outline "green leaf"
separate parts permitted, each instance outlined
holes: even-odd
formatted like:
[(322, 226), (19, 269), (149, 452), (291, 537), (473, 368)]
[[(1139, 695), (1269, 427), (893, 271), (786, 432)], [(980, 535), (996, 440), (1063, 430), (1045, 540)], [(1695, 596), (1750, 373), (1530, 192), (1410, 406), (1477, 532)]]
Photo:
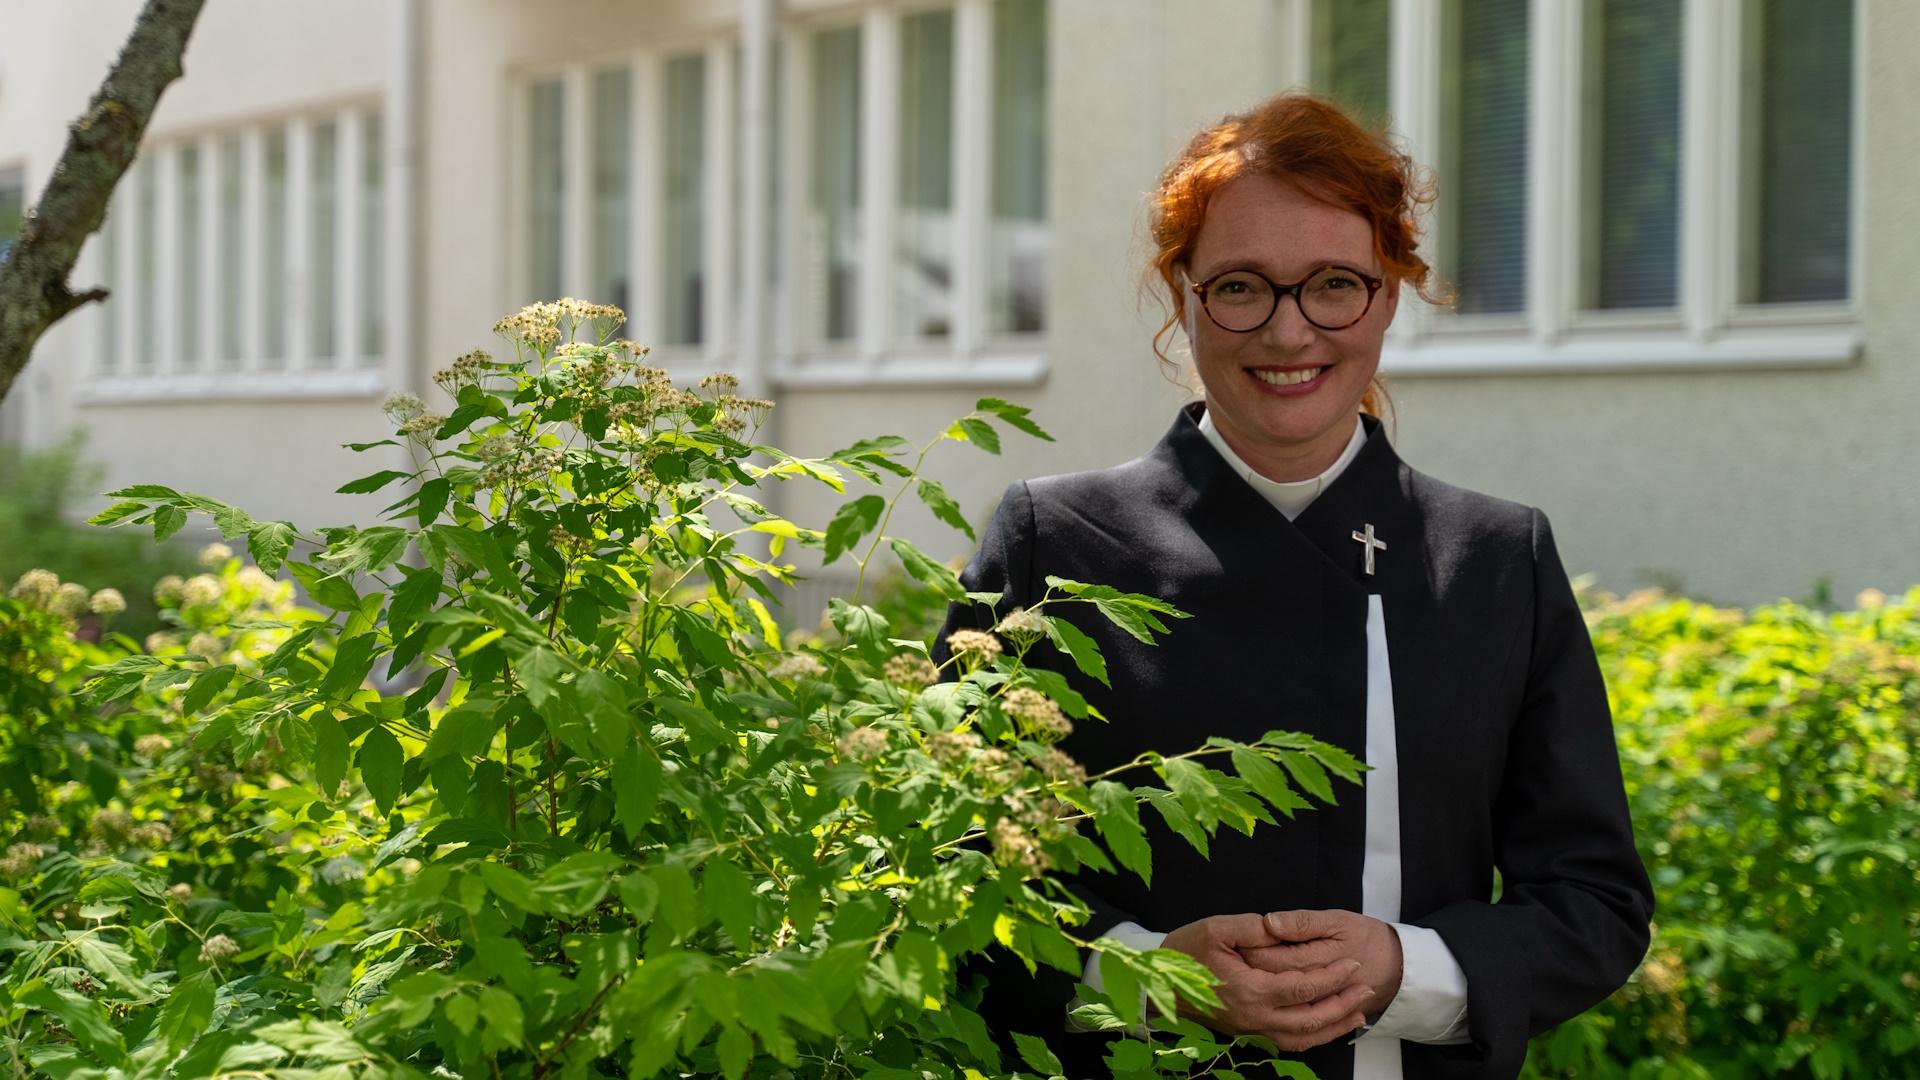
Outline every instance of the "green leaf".
[(1091, 789), (1095, 827), (1122, 866), (1139, 875), (1145, 884), (1151, 886), (1152, 854), (1139, 818), (1137, 798), (1128, 786), (1109, 780), (1095, 782)]
[(380, 641), (375, 633), (367, 633), (341, 641), (336, 648), (334, 659), (319, 689), (319, 694), (326, 698), (342, 698), (350, 696), (361, 688), (371, 670)]
[(391, 526), (375, 526), (353, 531), (339, 541), (329, 544), (328, 549), (315, 557), (317, 561), (329, 564), (335, 574), (348, 575), (358, 572), (376, 572), (392, 565), (402, 556), (412, 535), (408, 529)]
[(17, 995), (18, 1002), (31, 1008), (40, 1009), (56, 1017), (78, 1044), (110, 1065), (124, 1065), (127, 1060), (125, 1045), (120, 1032), (110, 1021), (104, 1008), (94, 1001), (67, 990), (53, 988), (43, 983), (31, 984), (27, 991)]
[(389, 602), (387, 616), (391, 634), (396, 641), (410, 632), (431, 609), (443, 587), (442, 575), (430, 569), (403, 569), (404, 580), (393, 589)]
[(652, 748), (636, 741), (613, 763), (612, 782), (616, 818), (626, 831), (630, 841), (637, 843), (651, 821), (660, 792), (662, 768)]
[(286, 521), (255, 522), (246, 530), (248, 549), (259, 568), (268, 575), (277, 574), (293, 544), (296, 534), (292, 525)]
[(89, 525), (100, 526), (111, 526), (119, 524), (128, 519), (148, 512), (149, 504), (144, 501), (124, 501), (112, 505), (86, 520)]
[(1284, 815), (1291, 818), (1296, 810), (1310, 808), (1310, 804), (1290, 787), (1280, 769), (1266, 756), (1244, 748), (1237, 748), (1231, 751), (1231, 759), (1238, 774), (1251, 786), (1253, 790)]
[(744, 1028), (729, 1023), (722, 1029), (715, 1048), (722, 1076), (731, 1079), (745, 1076), (752, 1059), (752, 1038)]
[(358, 609), (360, 598), (350, 582), (344, 578), (331, 575), (319, 568), (305, 562), (287, 562), (286, 568), (307, 593), (312, 600), (327, 608), (339, 611), (352, 611)]
[(1057, 647), (1068, 654), (1082, 673), (1107, 685), (1111, 685), (1103, 655), (1095, 641), (1065, 618), (1045, 616), (1049, 640)]
[(480, 1012), (487, 1017), (487, 1023), (481, 1026), (481, 1039), (483, 1048), (490, 1052), (495, 1050), (523, 1045), (525, 1041), (523, 1011), (518, 999), (506, 990), (496, 986), (486, 986), (479, 992)]
[(479, 864), (479, 871), (488, 888), (499, 898), (528, 913), (539, 914), (547, 911), (547, 907), (537, 895), (531, 881), (514, 869), (498, 862), (488, 861)]
[(164, 541), (177, 533), (185, 525), (188, 516), (185, 510), (176, 505), (165, 505), (156, 509), (152, 521), (154, 541)]
[(704, 867), (702, 899), (707, 909), (712, 912), (732, 939), (734, 948), (743, 954), (753, 950), (755, 916), (755, 903), (747, 877), (740, 869), (726, 859), (717, 857), (709, 860)]
[(930, 479), (923, 479), (916, 489), (919, 497), (937, 519), (961, 531), (971, 540), (977, 539), (974, 530), (967, 521), (959, 505), (938, 482)]
[(185, 1048), (206, 1029), (212, 1018), (215, 1002), (215, 990), (210, 970), (203, 970), (181, 979), (167, 999), (155, 1023), (155, 1032), (167, 1047), (170, 1053), (178, 1053)]
[(823, 561), (830, 564), (876, 527), (886, 508), (886, 501), (880, 495), (866, 495), (846, 503), (838, 509), (825, 531), (825, 547)]
[(1175, 832), (1186, 840), (1205, 857), (1209, 852), (1209, 840), (1207, 834), (1197, 823), (1189, 812), (1171, 792), (1159, 789), (1146, 789), (1145, 794), (1148, 801)]
[(329, 799), (333, 798), (346, 774), (350, 752), (349, 743), (343, 727), (337, 719), (323, 711), (314, 713), (309, 720), (314, 738), (313, 765), (315, 781), (323, 795)]
[(1000, 442), (998, 434), (987, 421), (974, 417), (966, 417), (957, 421), (946, 433), (947, 437), (971, 442), (987, 452), (998, 455), (1000, 451)]
[(357, 758), (363, 781), (374, 799), (379, 812), (384, 815), (390, 811), (399, 793), (402, 768), (402, 750), (394, 736), (383, 726), (377, 725), (370, 729), (360, 745)]
[(991, 413), (1011, 426), (1028, 434), (1046, 441), (1055, 441), (1052, 436), (1043, 430), (1029, 418), (1031, 412), (1029, 408), (1013, 404), (997, 398), (981, 398), (976, 404), (976, 410)]
[(426, 760), (431, 761), (450, 756), (465, 758), (483, 754), (498, 730), (499, 723), (495, 715), (495, 702), (469, 701), (445, 712), (434, 726), (423, 754)]
[(876, 662), (883, 661), (889, 651), (890, 624), (886, 618), (872, 608), (862, 605), (856, 606), (836, 597), (830, 599), (828, 612), (831, 622), (842, 636), (865, 656)]
[(356, 479), (336, 489), (337, 494), (363, 494), (377, 491), (397, 480), (409, 479), (412, 474), (395, 470), (384, 470)]
[(1303, 790), (1329, 804), (1337, 804), (1327, 772), (1318, 760), (1303, 752), (1289, 750), (1280, 752), (1281, 762)]
[(905, 538), (893, 537), (888, 539), (888, 544), (911, 576), (932, 588), (942, 599), (953, 601), (963, 598), (965, 591), (956, 574), (946, 566), (931, 559)]
[(1063, 1065), (1043, 1040), (1037, 1037), (1014, 1031), (1012, 1035), (1020, 1055), (1028, 1066), (1048, 1076), (1060, 1075), (1064, 1069)]
[(212, 700), (231, 683), (237, 673), (237, 669), (230, 665), (221, 665), (207, 670), (199, 675), (182, 698), (182, 711), (186, 717), (193, 718), (203, 711)]

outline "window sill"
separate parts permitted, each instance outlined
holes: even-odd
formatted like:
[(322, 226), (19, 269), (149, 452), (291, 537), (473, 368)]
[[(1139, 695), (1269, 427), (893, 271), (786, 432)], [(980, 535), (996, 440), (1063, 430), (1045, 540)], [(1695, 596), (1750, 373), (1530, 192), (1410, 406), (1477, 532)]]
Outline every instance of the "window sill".
[(83, 405), (108, 405), (213, 400), (300, 400), (365, 398), (382, 394), (388, 387), (388, 376), (383, 370), (282, 372), (239, 372), (96, 376), (76, 388), (76, 400)]
[(1733, 329), (1706, 341), (1670, 333), (1580, 332), (1555, 340), (1497, 338), (1464, 340), (1448, 335), (1413, 344), (1389, 345), (1382, 353), (1382, 373), (1398, 377), (1462, 375), (1589, 373), (1642, 373), (1664, 371), (1818, 369), (1848, 366), (1858, 361), (1863, 349), (1863, 331), (1856, 325), (1823, 325)]
[(892, 355), (879, 357), (821, 356), (777, 358), (771, 371), (774, 383), (782, 389), (900, 387), (924, 388), (1039, 385), (1047, 377), (1045, 352), (1035, 350), (1012, 352), (986, 352), (964, 357), (948, 355)]

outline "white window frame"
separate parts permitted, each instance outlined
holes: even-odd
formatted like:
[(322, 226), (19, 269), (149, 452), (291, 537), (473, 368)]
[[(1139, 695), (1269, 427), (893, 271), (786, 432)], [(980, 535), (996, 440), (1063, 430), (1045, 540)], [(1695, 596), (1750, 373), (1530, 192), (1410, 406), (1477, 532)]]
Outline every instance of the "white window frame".
[[(1866, 4), (1855, 0), (1850, 155), (1849, 298), (1834, 302), (1738, 304), (1738, 170), (1742, 104), (1741, 65), (1746, 10), (1742, 0), (1684, 0), (1677, 308), (1657, 311), (1583, 311), (1579, 309), (1582, 35), (1588, 0), (1530, 0), (1527, 307), (1521, 314), (1462, 316), (1433, 307), (1407, 290), (1383, 351), (1382, 368), (1387, 375), (1470, 374), (1839, 367), (1856, 363), (1864, 346), (1860, 304), (1864, 277), (1865, 125)], [(1432, 163), (1440, 138), (1441, 36), (1439, 0), (1392, 0), (1389, 98), (1396, 136), (1417, 162)], [(1339, 0), (1275, 0), (1277, 85), (1310, 86), (1312, 3)]]
[[(139, 152), (156, 170), (156, 291), (152, 297), (157, 364), (151, 373), (134, 370), (133, 313), (139, 259), (134, 249), (136, 200), (130, 186), (119, 194), (101, 232), (116, 230), (119, 255), (116, 280), (107, 284), (114, 297), (87, 320), (86, 374), (75, 390), (80, 404), (103, 404), (202, 399), (353, 398), (377, 395), (392, 385), (401, 323), (394, 315), (404, 304), (404, 280), (394, 269), (406, 229), (397, 168), (399, 125), (384, 116), (383, 192), (386, 203), (387, 318), (381, 355), (360, 353), (361, 133), (364, 113), (384, 110), (380, 97), (361, 97), (310, 109), (250, 118), (246, 123), (155, 136)], [(314, 123), (333, 121), (337, 137), (335, 227), (338, 238), (334, 307), (334, 358), (326, 370), (309, 367), (309, 267), (304, 256), (311, 225), (308, 138)], [(266, 367), (260, 272), (264, 258), (265, 133), (282, 126), (288, 138), (288, 178), (286, 355), (277, 369)], [(241, 148), (241, 247), (244, 265), (239, 275), (243, 348), (239, 370), (225, 369), (218, 262), (221, 257), (219, 143), (237, 135)], [(178, 164), (181, 148), (195, 146), (199, 156), (200, 302), (192, 315), (199, 323), (200, 364), (183, 371), (178, 354), (180, 316), (175, 268), (179, 265)], [(116, 362), (111, 371), (101, 368), (107, 319), (120, 319)], [(102, 244), (88, 244), (80, 277), (101, 272)]]
[[(536, 83), (558, 78), (563, 86), (562, 154), (571, 167), (564, 178), (561, 293), (585, 297), (592, 293), (590, 140), (592, 135), (587, 113), (594, 73), (624, 67), (629, 73), (628, 325), (622, 336), (652, 347), (648, 361), (679, 379), (694, 380), (733, 361), (738, 353), (735, 323), (741, 316), (725, 283), (733, 280), (734, 234), (739, 216), (731, 205), (733, 176), (732, 127), (736, 35), (707, 33), (662, 39), (642, 49), (584, 55), (575, 59), (519, 69), (510, 80), (512, 99), (508, 206), (510, 265), (502, 309), (554, 297), (534, 297), (528, 271), (530, 242), (526, 203), (531, 184), (529, 90)], [(704, 57), (705, 108), (702, 245), (706, 279), (701, 312), (701, 342), (697, 345), (659, 345), (663, 324), (659, 299), (664, 189), (660, 150), (664, 140), (664, 71), (667, 61), (697, 53)]]

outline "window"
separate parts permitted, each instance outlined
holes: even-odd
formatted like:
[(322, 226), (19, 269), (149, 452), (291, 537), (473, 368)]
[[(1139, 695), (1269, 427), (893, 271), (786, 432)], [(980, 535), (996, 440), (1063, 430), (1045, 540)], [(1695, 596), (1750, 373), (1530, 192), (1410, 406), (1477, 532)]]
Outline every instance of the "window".
[[(787, 382), (910, 379), (996, 381), (1037, 377), (1046, 318), (1050, 234), (1047, 162), (1048, 3), (1044, 0), (950, 0), (899, 6), (872, 4), (786, 19), (762, 74), (771, 86), (768, 114), (748, 125), (743, 50), (733, 41), (653, 46), (635, 55), (529, 71), (514, 80), (519, 121), (513, 291), (526, 299), (570, 295), (621, 305), (633, 321), (626, 334), (653, 345), (667, 365), (730, 362), (746, 328), (764, 328), (774, 375)], [(750, 125), (769, 161), (766, 191), (748, 192), (743, 174)], [(587, 179), (566, 176), (564, 162), (588, 162)], [(748, 211), (768, 232), (747, 242)], [(744, 266), (749, 248), (764, 265)]]
[(5, 262), (19, 233), (24, 212), (24, 177), (19, 169), (0, 169), (0, 263)]
[(1428, 225), (1426, 252), (1456, 300), (1449, 310), (1404, 304), (1388, 350), (1389, 370), (1498, 370), (1635, 365), (1844, 363), (1856, 357), (1861, 342), (1853, 307), (1857, 237), (1857, 4), (1852, 0), (1437, 0), (1275, 0), (1279, 24), (1305, 46), (1279, 52), (1304, 80), (1370, 122), (1382, 118), (1418, 161), (1433, 168), (1439, 196)]
[(99, 237), (96, 270), (115, 296), (96, 314), (94, 397), (273, 392), (336, 388), (358, 392), (377, 391), (387, 332), (385, 159), (381, 118), (377, 109), (358, 107), (182, 138), (160, 138), (143, 148), (113, 201)]

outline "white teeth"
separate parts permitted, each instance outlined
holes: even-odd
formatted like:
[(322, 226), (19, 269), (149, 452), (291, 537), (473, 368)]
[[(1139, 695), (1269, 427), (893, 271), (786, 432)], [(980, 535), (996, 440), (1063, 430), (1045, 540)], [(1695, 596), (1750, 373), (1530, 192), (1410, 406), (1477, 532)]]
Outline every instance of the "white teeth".
[(1318, 376), (1325, 368), (1317, 368), (1292, 371), (1277, 372), (1255, 369), (1251, 373), (1264, 382), (1275, 385), (1294, 385), (1306, 382)]

